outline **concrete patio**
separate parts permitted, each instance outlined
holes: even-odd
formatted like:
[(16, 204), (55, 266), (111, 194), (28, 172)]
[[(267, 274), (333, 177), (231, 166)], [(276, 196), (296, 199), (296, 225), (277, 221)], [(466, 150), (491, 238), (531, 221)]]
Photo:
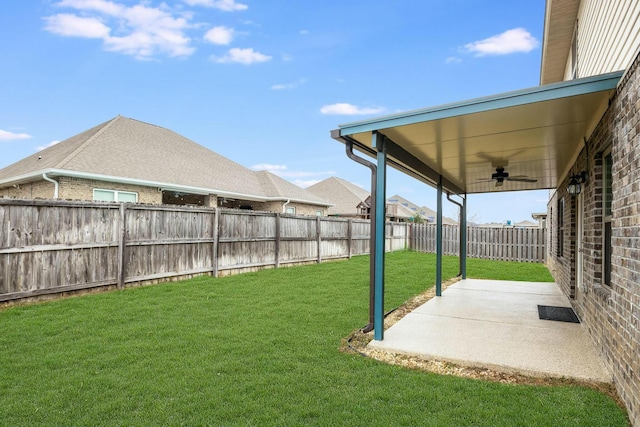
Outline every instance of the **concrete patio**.
[(450, 362), (456, 364), (535, 376), (548, 376), (600, 382), (612, 382), (611, 376), (602, 363), (590, 339), (581, 324), (539, 319), (537, 305), (570, 307), (570, 303), (555, 283), (519, 282), (467, 279), (449, 286), (440, 297), (433, 298), (407, 315), (387, 330), (382, 341), (372, 341), (369, 346), (376, 349)]

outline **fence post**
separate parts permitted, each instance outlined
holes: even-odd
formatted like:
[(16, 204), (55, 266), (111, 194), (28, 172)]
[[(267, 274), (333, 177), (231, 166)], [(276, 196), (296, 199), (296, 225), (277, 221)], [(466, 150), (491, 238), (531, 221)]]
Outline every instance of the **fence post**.
[(121, 203), (119, 207), (119, 226), (118, 253), (117, 284), (118, 289), (124, 289), (124, 282), (125, 274), (124, 270), (125, 258), (125, 241), (126, 237), (125, 226), (125, 204)]
[(280, 253), (281, 231), (281, 218), (280, 213), (276, 213), (275, 216), (275, 261), (274, 259), (275, 264), (275, 268), (279, 268), (280, 264)]
[(352, 219), (348, 219), (347, 233), (348, 235), (348, 259), (352, 259), (352, 252), (353, 232), (353, 221)]
[(219, 241), (219, 220), (220, 210), (216, 207), (214, 211), (213, 232), (212, 257), (212, 268), (213, 276), (217, 278), (219, 275), (219, 263), (218, 259)]
[(321, 252), (321, 217), (317, 215), (316, 220), (316, 228), (317, 248), (317, 263), (321, 263), (322, 259)]

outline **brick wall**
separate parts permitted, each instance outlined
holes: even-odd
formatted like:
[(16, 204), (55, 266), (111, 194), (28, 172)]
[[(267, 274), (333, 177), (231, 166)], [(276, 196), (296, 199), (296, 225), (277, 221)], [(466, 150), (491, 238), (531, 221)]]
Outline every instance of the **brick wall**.
[[(59, 183), (59, 194), (58, 198), (62, 200), (93, 200), (93, 188), (100, 189), (135, 192), (138, 193), (138, 203), (160, 204), (162, 200), (162, 193), (158, 192), (157, 188), (125, 184), (120, 184), (108, 182), (69, 177), (54, 177)], [(8, 187), (0, 190), (0, 195), (9, 198), (20, 198), (33, 199), (37, 198), (52, 199), (54, 195), (54, 184), (44, 180), (40, 180), (32, 183), (21, 184), (17, 187)]]
[(59, 199), (78, 200), (93, 200), (93, 189), (97, 189), (112, 190), (134, 192), (138, 194), (138, 203), (159, 204), (162, 202), (162, 193), (155, 187), (149, 187), (127, 184), (123, 184), (69, 177), (59, 177), (58, 180), (60, 184)]
[[(567, 193), (568, 177), (560, 186), (549, 202), (548, 209), (551, 241), (548, 265), (561, 289), (571, 298), (574, 307), (613, 376), (619, 395), (627, 407), (633, 425), (640, 425), (640, 129), (640, 74), (637, 58), (623, 78), (606, 112), (573, 167), (571, 173), (587, 170), (589, 174), (588, 182), (583, 187), (582, 196), (584, 200), (583, 287), (576, 287), (576, 199)], [(603, 282), (604, 236), (603, 214), (604, 174), (603, 153), (609, 149), (612, 155), (612, 201), (611, 222), (612, 228), (611, 279), (610, 286)], [(558, 201), (562, 197), (565, 201), (565, 237), (569, 242), (562, 257), (558, 253), (558, 230), (557, 225)]]
[[(149, 187), (70, 177), (55, 177), (59, 184), (59, 200), (93, 200), (93, 189), (99, 189), (134, 192), (138, 194), (138, 202), (148, 204), (163, 204), (163, 192), (158, 191), (157, 187)], [(213, 208), (217, 205), (222, 207), (236, 209), (248, 207), (252, 210), (282, 213), (284, 201), (262, 202), (239, 200), (227, 201), (227, 199), (217, 198), (214, 194), (205, 196), (195, 196), (189, 199), (189, 195), (180, 197), (182, 198), (174, 204), (195, 204)], [(31, 183), (15, 186), (0, 189), (0, 197), (33, 199), (37, 198), (52, 199), (54, 194), (54, 184), (47, 181), (42, 180)], [(322, 216), (327, 216), (327, 207), (291, 202), (286, 207), (295, 207), (297, 215), (315, 216), (317, 211), (322, 210)]]
[(44, 180), (36, 182), (21, 184), (0, 189), (0, 197), (10, 198), (33, 199), (39, 198), (48, 199), (52, 199), (54, 195), (54, 184)]
[[(255, 201), (233, 200), (233, 201), (222, 199), (218, 206), (233, 209), (245, 209), (249, 208), (256, 211), (284, 213), (283, 210), (284, 201), (260, 202)], [(317, 211), (322, 211), (322, 217), (327, 215), (327, 207), (311, 205), (300, 203), (290, 202), (286, 207), (294, 207), (296, 211), (295, 214), (298, 215), (315, 216)]]
[[(286, 205), (287, 208), (295, 207), (295, 214), (298, 215), (315, 216), (317, 211), (321, 210), (323, 212), (322, 216), (326, 216), (327, 212), (327, 209), (320, 206), (311, 205), (299, 203), (291, 202)], [(262, 204), (261, 202), (259, 210), (274, 212), (279, 212), (283, 213), (283, 208), (284, 202), (267, 202)]]

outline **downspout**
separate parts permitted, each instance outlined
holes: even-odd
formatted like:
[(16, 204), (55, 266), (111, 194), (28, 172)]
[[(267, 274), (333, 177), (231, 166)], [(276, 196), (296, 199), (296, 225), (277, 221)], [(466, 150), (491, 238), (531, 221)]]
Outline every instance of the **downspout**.
[(459, 235), (460, 252), (459, 255), (459, 271), (457, 276), (463, 276), (463, 257), (466, 257), (466, 250), (464, 250), (466, 243), (466, 233), (462, 230), (466, 230), (466, 212), (464, 212), (464, 208), (463, 204), (451, 199), (451, 193), (447, 193), (447, 200), (454, 204), (458, 206), (460, 210)]
[(286, 199), (288, 200), (283, 204), (282, 209), (282, 213), (286, 213), (286, 206), (290, 203), (290, 199)]
[(376, 234), (375, 227), (373, 222), (375, 217), (376, 209), (376, 193), (377, 171), (377, 166), (373, 163), (357, 156), (353, 152), (353, 141), (350, 137), (342, 136), (343, 141), (345, 142), (346, 154), (352, 160), (371, 169), (371, 203), (369, 219), (370, 219), (370, 284), (369, 297), (369, 322), (362, 330), (365, 334), (374, 329), (374, 316), (375, 294), (375, 250)]
[(57, 181), (50, 178), (45, 174), (47, 173), (43, 173), (43, 179), (50, 182), (54, 184), (54, 195), (53, 199), (58, 199), (59, 195), (59, 184)]

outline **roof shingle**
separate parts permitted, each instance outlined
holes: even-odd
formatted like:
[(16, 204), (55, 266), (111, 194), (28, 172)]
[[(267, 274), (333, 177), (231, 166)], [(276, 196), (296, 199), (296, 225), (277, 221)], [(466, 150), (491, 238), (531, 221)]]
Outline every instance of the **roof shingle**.
[(143, 182), (162, 183), (209, 190), (214, 194), (222, 192), (261, 199), (288, 199), (326, 206), (327, 202), (316, 195), (274, 176), (265, 179), (266, 172), (255, 172), (196, 143), (168, 129), (121, 116), (117, 117), (6, 167), (0, 171), (0, 183), (20, 176), (40, 174), (49, 170), (66, 171), (109, 177), (125, 178)]

